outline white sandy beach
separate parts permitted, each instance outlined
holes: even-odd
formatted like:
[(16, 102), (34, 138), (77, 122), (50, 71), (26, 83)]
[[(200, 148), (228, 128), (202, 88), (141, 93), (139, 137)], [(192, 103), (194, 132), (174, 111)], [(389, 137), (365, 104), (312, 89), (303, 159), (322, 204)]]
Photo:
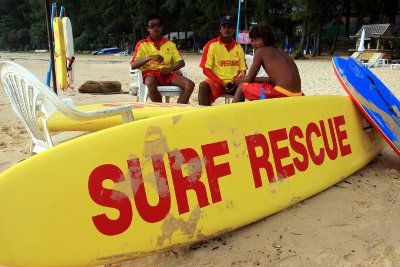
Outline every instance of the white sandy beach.
[[(190, 246), (118, 264), (111, 266), (222, 266), (351, 266), (400, 266), (400, 157), (387, 145), (382, 153), (368, 165), (343, 181), (319, 194), (294, 206), (260, 221), (224, 235)], [(127, 92), (131, 79), (128, 73), (130, 57), (116, 57), (112, 55), (77, 55), (75, 63), (75, 92), (60, 92), (60, 96), (73, 98), (76, 105), (117, 101), (136, 101), (136, 97), (128, 94), (96, 95), (78, 93), (77, 88), (87, 80), (122, 82), (122, 89)], [(4, 92), (0, 86), (0, 173), (11, 167), (29, 156), (30, 139), (25, 129), (16, 117)], [(333, 71), (331, 59), (325, 58), (296, 61), (302, 80), (302, 90), (307, 95), (346, 95)], [(0, 53), (0, 61), (11, 60), (29, 69), (41, 79), (45, 79), (49, 63), (49, 53)], [(198, 85), (204, 77), (199, 67), (201, 54), (187, 54), (183, 53), (189, 78), (197, 84), (191, 99), (191, 104), (197, 104), (197, 95)], [(391, 70), (389, 66), (371, 69), (392, 91), (400, 99), (400, 70)]]

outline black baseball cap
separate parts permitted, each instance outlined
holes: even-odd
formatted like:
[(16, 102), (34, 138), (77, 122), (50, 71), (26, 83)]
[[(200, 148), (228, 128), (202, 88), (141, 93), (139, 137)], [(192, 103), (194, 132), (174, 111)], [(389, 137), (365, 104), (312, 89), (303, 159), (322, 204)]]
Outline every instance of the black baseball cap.
[(228, 16), (225, 16), (221, 18), (220, 19), (220, 24), (219, 24), (220, 26), (224, 24), (229, 24), (234, 26), (236, 25), (236, 21), (234, 17), (232, 16), (226, 15)]

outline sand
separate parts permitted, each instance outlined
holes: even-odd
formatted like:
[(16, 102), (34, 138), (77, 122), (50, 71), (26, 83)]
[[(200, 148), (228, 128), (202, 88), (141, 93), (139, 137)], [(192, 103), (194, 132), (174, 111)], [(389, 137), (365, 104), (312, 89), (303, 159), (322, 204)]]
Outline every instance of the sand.
[[(400, 158), (388, 145), (379, 156), (364, 168), (336, 185), (296, 205), (260, 221), (224, 235), (190, 246), (118, 264), (111, 266), (268, 266), (272, 265), (287, 266), (400, 266)], [(12, 110), (4, 91), (0, 87), (0, 173), (29, 157), (30, 138)], [(76, 88), (88, 80), (113, 80), (121, 82), (123, 90), (127, 91), (130, 83), (128, 57), (78, 55), (75, 65), (75, 74)], [(296, 61), (302, 80), (302, 87), (305, 95), (346, 95), (334, 74), (330, 58)], [(44, 80), (49, 64), (47, 54), (0, 53), (0, 60), (12, 60), (24, 66)], [(136, 101), (136, 97), (126, 94), (104, 95), (94, 95), (66, 92), (59, 92), (62, 97), (72, 97), (77, 105), (101, 102), (122, 101)], [(392, 70), (388, 67), (381, 67), (372, 70), (392, 91), (400, 99), (400, 70)], [(197, 85), (204, 77), (198, 65), (200, 61), (200, 54), (183, 54), (189, 76)], [(197, 103), (197, 86), (191, 98), (191, 103)]]

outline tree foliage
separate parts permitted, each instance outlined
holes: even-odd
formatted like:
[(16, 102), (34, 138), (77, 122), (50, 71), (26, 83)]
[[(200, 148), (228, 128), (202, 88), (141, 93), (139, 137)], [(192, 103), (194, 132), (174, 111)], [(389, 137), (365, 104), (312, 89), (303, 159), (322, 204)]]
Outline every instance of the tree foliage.
[[(76, 50), (93, 50), (109, 46), (116, 46), (122, 49), (128, 47), (133, 48), (136, 43), (147, 35), (143, 25), (148, 14), (156, 12), (164, 18), (164, 33), (194, 31), (196, 42), (200, 40), (200, 47), (207, 40), (214, 37), (218, 34), (218, 21), (221, 16), (228, 15), (237, 16), (238, 2), (226, 0), (149, 0), (145, 1), (133, 0), (61, 0), (56, 2), (58, 8), (65, 6), (66, 13), (72, 21)], [(349, 31), (349, 24), (343, 25), (341, 17), (345, 17), (348, 22), (350, 17), (357, 18), (356, 31), (365, 23), (394, 23), (399, 11), (399, 0), (342, 0), (338, 1), (322, 0), (245, 0), (242, 4), (241, 22), (240, 29), (248, 28), (251, 23), (263, 21), (272, 25), (276, 30), (278, 43), (283, 44), (285, 37), (297, 46), (296, 57), (302, 57), (304, 47), (312, 47), (315, 55), (320, 54), (322, 49), (333, 52), (335, 49), (340, 27), (344, 28), (342, 36), (347, 37), (355, 32)], [(45, 9), (45, 1), (37, 0), (0, 0), (0, 49), (24, 50), (35, 49), (44, 49), (48, 48)], [(323, 39), (327, 28), (332, 28), (332, 37)], [(197, 44), (187, 44), (182, 40), (181, 46), (189, 49)]]

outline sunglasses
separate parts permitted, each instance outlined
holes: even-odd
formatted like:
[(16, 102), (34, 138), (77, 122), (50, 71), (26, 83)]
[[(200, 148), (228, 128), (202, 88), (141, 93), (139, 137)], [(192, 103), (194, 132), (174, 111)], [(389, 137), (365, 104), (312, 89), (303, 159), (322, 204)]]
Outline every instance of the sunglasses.
[(153, 29), (157, 27), (161, 27), (162, 25), (162, 23), (158, 22), (159, 23), (154, 23), (148, 24), (148, 26), (147, 27), (151, 29)]

